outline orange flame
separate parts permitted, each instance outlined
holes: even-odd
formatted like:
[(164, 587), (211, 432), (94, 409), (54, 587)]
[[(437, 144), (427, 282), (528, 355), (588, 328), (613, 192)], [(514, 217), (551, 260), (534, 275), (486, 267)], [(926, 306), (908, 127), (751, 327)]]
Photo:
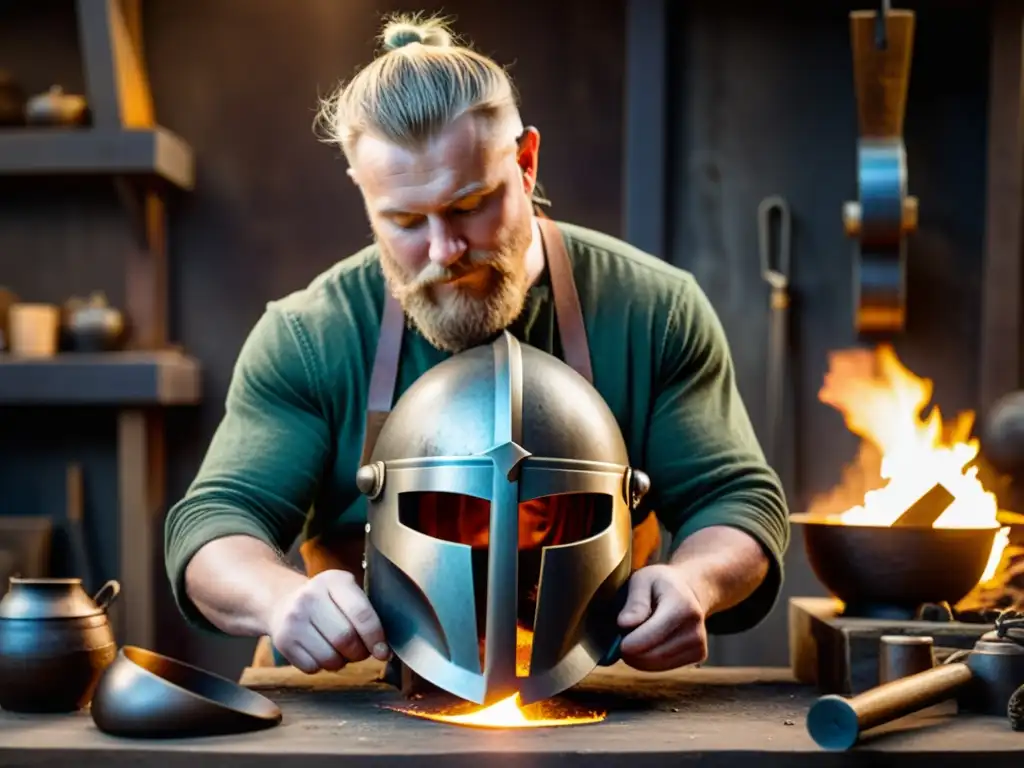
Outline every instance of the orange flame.
[(494, 704), (480, 709), (464, 713), (418, 711), (410, 708), (401, 710), (408, 715), (441, 722), (472, 727), (493, 729), (536, 728), (586, 724), (605, 720), (606, 712), (575, 712), (559, 707), (532, 705), (523, 707), (518, 700), (518, 693), (513, 695)]
[[(932, 397), (933, 382), (916, 376), (903, 366), (892, 347), (884, 344), (873, 351), (861, 349), (834, 352), (818, 399), (840, 411), (849, 430), (863, 439), (857, 462), (846, 470), (840, 486), (814, 502), (809, 514), (826, 514), (848, 524), (890, 527), (910, 506), (939, 483), (953, 496), (953, 501), (934, 522), (934, 527), (955, 528), (999, 528), (996, 496), (985, 489), (977, 477), (977, 467), (967, 467), (979, 453), (979, 440), (970, 437), (975, 415), (970, 411), (960, 413), (952, 423), (944, 424), (939, 408), (934, 405), (922, 419), (921, 414)], [(993, 579), (1008, 541), (1009, 527), (999, 530), (980, 584)]]
[[(414, 717), (464, 726), (493, 729), (536, 728), (586, 724), (599, 722), (605, 719), (607, 713), (590, 711), (561, 702), (540, 702), (524, 706), (520, 703), (518, 693), (485, 707), (465, 711), (464, 706), (449, 707), (437, 712), (415, 707), (389, 707)], [(532, 647), (532, 631), (517, 627), (517, 676), (522, 677), (529, 675), (529, 660)]]

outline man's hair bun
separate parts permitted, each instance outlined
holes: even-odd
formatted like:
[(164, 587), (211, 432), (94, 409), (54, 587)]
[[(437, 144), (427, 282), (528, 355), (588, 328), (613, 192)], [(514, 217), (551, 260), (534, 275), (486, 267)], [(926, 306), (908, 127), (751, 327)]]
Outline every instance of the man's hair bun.
[(385, 51), (392, 51), (410, 44), (417, 43), (430, 46), (445, 47), (451, 46), (453, 42), (452, 35), (441, 19), (433, 19), (422, 21), (415, 18), (402, 18), (391, 19), (385, 26), (381, 36)]

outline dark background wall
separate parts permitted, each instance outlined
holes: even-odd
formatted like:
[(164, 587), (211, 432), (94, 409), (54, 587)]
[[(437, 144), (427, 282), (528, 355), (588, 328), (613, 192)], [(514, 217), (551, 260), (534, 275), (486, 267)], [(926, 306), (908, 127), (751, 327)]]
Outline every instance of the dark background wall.
[[(830, 350), (854, 345), (851, 248), (842, 228), (843, 201), (856, 200), (856, 110), (847, 11), (873, 4), (788, 0), (785, 15), (776, 3), (702, 1), (671, 5), (670, 127), (669, 258), (674, 264), (693, 271), (719, 313), (729, 337), (743, 395), (759, 430), (767, 424), (763, 382), (767, 368), (767, 287), (760, 277), (756, 211), (761, 198), (778, 193), (788, 200), (793, 216), (792, 276), (793, 312), (792, 384), (797, 400), (785, 420), (793, 461), (781, 463), (793, 512), (805, 511), (811, 499), (839, 482), (841, 469), (856, 453), (857, 439), (845, 428), (840, 413), (817, 402)], [(918, 12), (905, 130), (910, 193), (920, 199), (920, 225), (908, 255), (908, 329), (894, 347), (911, 372), (935, 380), (934, 400), (947, 416), (976, 407), (985, 189), (988, 58), (988, 14), (984, 3), (950, 2), (894, 3)], [(771, 617), (752, 633), (716, 640), (712, 658), (722, 664), (788, 664), (785, 629), (787, 596), (824, 594), (806, 565), (800, 529), (794, 527), (783, 598)]]
[[(192, 144), (197, 156), (197, 190), (171, 206), (172, 336), (205, 365), (205, 404), (168, 419), (169, 499), (179, 498), (193, 475), (222, 412), (224, 394), (238, 348), (267, 301), (304, 285), (319, 272), (365, 243), (369, 235), (359, 199), (336, 155), (315, 140), (311, 128), (317, 98), (370, 57), (381, 13), (393, 10), (441, 10), (457, 17), (457, 30), (510, 68), (522, 94), (525, 119), (543, 131), (541, 178), (559, 217), (621, 236), (625, 110), (625, 2), (523, 0), (513, 5), (462, 0), (406, 6), (377, 0), (146, 0), (145, 46), (158, 120)], [(784, 16), (777, 4), (695, 1), (670, 4), (668, 251), (663, 256), (696, 274), (720, 313), (729, 333), (744, 395), (757, 426), (764, 424), (765, 318), (767, 296), (758, 272), (755, 213), (759, 199), (774, 192), (787, 196), (794, 213), (794, 288), (798, 295), (795, 436), (800, 482), (791, 489), (794, 511), (834, 483), (856, 446), (837, 415), (815, 401), (829, 350), (852, 343), (850, 247), (841, 230), (841, 205), (855, 196), (855, 118), (846, 13), (854, 4), (790, 0)], [(984, 194), (987, 25), (984, 3), (931, 2), (920, 14), (907, 124), (910, 189), (921, 198), (921, 223), (910, 264), (912, 328), (897, 350), (913, 371), (936, 379), (936, 399), (947, 413), (974, 405)], [(0, 280), (28, 300), (58, 301), (99, 287), (117, 304), (123, 297), (120, 269), (127, 233), (112, 190), (101, 184), (84, 189), (5, 183), (0, 186)], [(80, 459), (86, 471), (86, 509), (93, 545), (107, 577), (116, 575), (114, 421), (111, 413), (0, 409), (0, 514), (64, 514), (64, 462)], [(72, 3), (45, 1), (0, 5), (0, 68), (11, 69), (32, 93), (60, 81), (71, 91), (82, 88)], [(232, 675), (249, 660), (252, 642), (197, 635), (183, 627), (161, 582), (160, 649)], [(786, 663), (785, 600), (762, 628), (741, 637), (714, 641), (713, 660), (730, 664)], [(786, 594), (822, 594), (806, 567), (795, 531)]]

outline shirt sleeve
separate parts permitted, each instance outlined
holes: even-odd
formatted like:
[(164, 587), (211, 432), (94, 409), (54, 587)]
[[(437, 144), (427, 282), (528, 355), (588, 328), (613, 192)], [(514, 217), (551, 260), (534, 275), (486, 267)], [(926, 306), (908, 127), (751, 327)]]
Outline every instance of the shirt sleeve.
[(218, 633), (189, 599), (184, 586), (185, 569), (193, 555), (208, 542), (227, 535), (252, 535), (284, 554), (299, 535), (321, 479), (329, 453), (330, 431), (322, 406), (313, 369), (303, 355), (303, 330), (298, 321), (271, 304), (249, 335), (236, 362), (226, 399), (225, 412), (196, 477), (183, 498), (169, 510), (165, 523), (165, 563), (175, 601), (184, 618), (195, 627)]
[(788, 546), (790, 532), (787, 504), (778, 476), (767, 464), (737, 386), (734, 368), (724, 329), (703, 290), (691, 279), (673, 305), (662, 346), (659, 390), (654, 404), (644, 467), (652, 481), (648, 502), (672, 536), (672, 552), (692, 533), (710, 526), (733, 526), (746, 532), (759, 542), (771, 563), (766, 578), (751, 596), (737, 606), (709, 617), (706, 627), (711, 634), (739, 633), (758, 625), (772, 609), (781, 590), (784, 554)]

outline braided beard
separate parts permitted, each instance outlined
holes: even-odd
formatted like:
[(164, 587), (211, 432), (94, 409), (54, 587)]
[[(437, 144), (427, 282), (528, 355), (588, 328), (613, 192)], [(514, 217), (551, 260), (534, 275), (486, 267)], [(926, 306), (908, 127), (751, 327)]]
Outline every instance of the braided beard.
[[(522, 311), (528, 288), (525, 255), (531, 240), (531, 220), (527, 218), (524, 227), (508, 230), (501, 239), (501, 245), (494, 251), (470, 251), (459, 261), (447, 267), (431, 263), (417, 275), (409, 276), (379, 239), (381, 265), (388, 288), (399, 302), (407, 316), (427, 341), (440, 350), (455, 353), (484, 342), (510, 325)], [(457, 288), (443, 296), (436, 296), (435, 286), (482, 269), (487, 271), (487, 289), (483, 296)]]

